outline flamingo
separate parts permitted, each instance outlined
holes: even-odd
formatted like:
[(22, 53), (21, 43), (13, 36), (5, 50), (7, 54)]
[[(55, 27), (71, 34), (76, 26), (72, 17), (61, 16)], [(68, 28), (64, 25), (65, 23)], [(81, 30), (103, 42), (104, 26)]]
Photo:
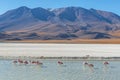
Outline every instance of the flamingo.
[(37, 65), (41, 65), (44, 64), (38, 61), (36, 63)]
[(23, 61), (19, 59), (18, 60), (19, 63), (23, 63)]
[(89, 64), (89, 67), (94, 67), (94, 65), (93, 64)]
[(105, 60), (104, 65), (108, 65), (110, 63), (106, 61)]
[(35, 64), (36, 62), (37, 61), (32, 61), (32, 64)]
[(58, 60), (58, 64), (63, 64), (63, 62), (59, 61)]
[(28, 61), (24, 61), (24, 64), (28, 64)]
[(88, 63), (86, 62), (84, 62), (84, 65), (88, 65)]

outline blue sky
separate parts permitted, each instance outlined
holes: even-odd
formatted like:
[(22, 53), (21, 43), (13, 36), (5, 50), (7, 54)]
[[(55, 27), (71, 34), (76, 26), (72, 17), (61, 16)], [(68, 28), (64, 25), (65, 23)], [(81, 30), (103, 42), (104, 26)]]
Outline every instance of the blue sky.
[(26, 6), (32, 8), (38, 7), (49, 8), (58, 8), (63, 7), (74, 6), (86, 8), (88, 9), (91, 8), (102, 10), (113, 12), (120, 15), (120, 0), (0, 0), (0, 14), (2, 14), (8, 10), (16, 8), (22, 6)]

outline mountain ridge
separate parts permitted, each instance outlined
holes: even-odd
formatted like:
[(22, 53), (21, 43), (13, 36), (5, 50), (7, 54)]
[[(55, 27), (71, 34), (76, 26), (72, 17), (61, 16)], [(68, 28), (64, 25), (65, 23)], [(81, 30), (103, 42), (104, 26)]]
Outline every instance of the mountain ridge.
[(120, 16), (114, 13), (100, 10), (92, 9), (87, 9), (80, 7), (68, 7), (53, 9), (45, 9), (40, 7), (34, 8), (32, 9), (25, 6), (23, 6), (16, 9), (10, 10), (0, 16), (0, 35), (5, 35), (7, 36), (0, 38), (3, 39), (18, 39), (22, 40), (27, 39), (50, 39), (74, 39), (78, 38), (85, 39), (91, 39), (116, 38), (120, 38), (120, 34), (116, 36), (112, 33), (119, 32), (120, 28)]

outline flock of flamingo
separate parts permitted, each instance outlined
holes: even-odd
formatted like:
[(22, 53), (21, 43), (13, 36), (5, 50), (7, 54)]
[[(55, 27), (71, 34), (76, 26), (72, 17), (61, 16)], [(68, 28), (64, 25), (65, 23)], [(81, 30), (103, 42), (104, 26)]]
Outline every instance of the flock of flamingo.
[(42, 65), (43, 63), (39, 61), (36, 61), (32, 60), (34, 61), (28, 60), (30, 61), (25, 60), (17, 59), (19, 60), (14, 60), (13, 63), (15, 64), (19, 63), (17, 64), (26, 64), (24, 65), (31, 64)]
[[(30, 61), (25, 60), (17, 59), (19, 60), (14, 60), (13, 63), (15, 64), (19, 63), (20, 64), (26, 64), (24, 65), (29, 64), (31, 64), (42, 65), (43, 63), (39, 61), (35, 61), (33, 60), (34, 61), (28, 60)], [(90, 67), (94, 67), (94, 65), (90, 63), (90, 65), (88, 62), (84, 62), (83, 64), (89, 66)], [(60, 65), (63, 65), (63, 62), (61, 61), (56, 62)], [(107, 65), (110, 63), (106, 61), (102, 64)]]
[[(29, 61), (25, 60), (17, 59), (19, 60), (14, 60), (13, 63), (15, 64), (19, 63), (17, 64), (26, 64), (24, 65), (31, 64), (42, 65), (43, 63), (39, 61), (36, 61), (32, 60), (34, 61), (28, 60)], [(58, 61), (58, 65), (59, 63), (60, 65), (64, 63), (62, 61)]]
[[(88, 65), (90, 67), (94, 67), (94, 65), (90, 63), (90, 65), (88, 62), (84, 62), (84, 65)], [(110, 63), (106, 61), (102, 64), (107, 65)]]

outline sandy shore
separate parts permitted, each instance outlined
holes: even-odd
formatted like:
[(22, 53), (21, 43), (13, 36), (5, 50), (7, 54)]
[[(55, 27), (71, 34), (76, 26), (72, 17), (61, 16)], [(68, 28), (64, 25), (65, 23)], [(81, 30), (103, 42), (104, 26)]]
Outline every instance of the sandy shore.
[(12, 43), (10, 42), (17, 43), (66, 43), (70, 44), (68, 43), (75, 44), (120, 44), (120, 39), (75, 39), (71, 40), (12, 40), (0, 41), (1, 42), (9, 42)]

